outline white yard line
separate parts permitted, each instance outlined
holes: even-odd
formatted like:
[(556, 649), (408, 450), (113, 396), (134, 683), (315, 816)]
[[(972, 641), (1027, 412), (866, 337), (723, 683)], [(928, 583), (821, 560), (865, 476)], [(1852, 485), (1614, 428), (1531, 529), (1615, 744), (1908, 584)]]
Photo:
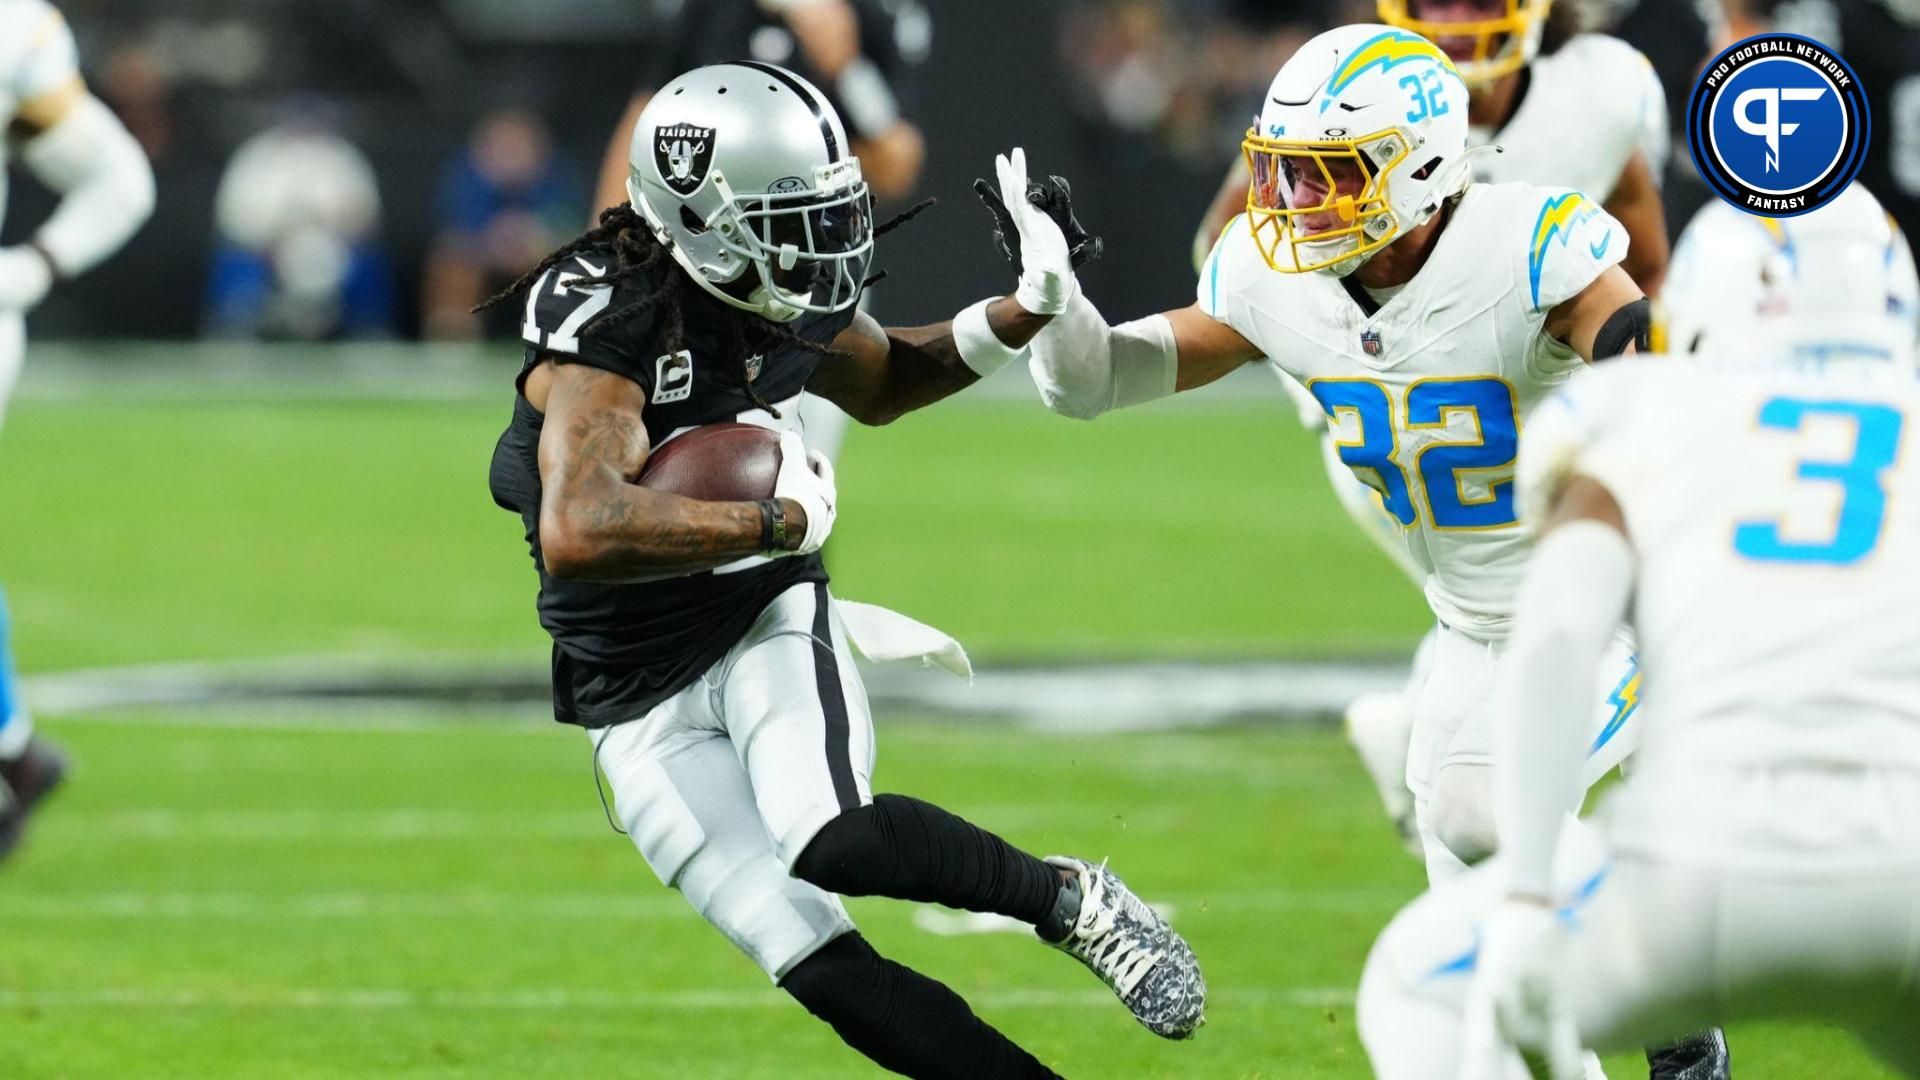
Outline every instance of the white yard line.
[[(575, 989), (527, 989), (496, 991), (427, 990), (403, 988), (279, 988), (250, 991), (111, 987), (78, 989), (0, 989), (0, 1010), (131, 1008), (168, 1009), (262, 1009), (372, 1011), (427, 1009), (490, 1011), (674, 1010), (679, 1011), (733, 1011), (793, 1008), (791, 999), (775, 990), (730, 990), (599, 991)], [(1321, 1009), (1352, 1006), (1355, 993), (1348, 987), (1214, 987), (1208, 1001), (1216, 1007), (1287, 1007)], [(1116, 1008), (1113, 994), (1103, 990), (1066, 991), (1023, 989), (973, 992), (967, 995), (971, 1005), (990, 1010), (1084, 1008)]]
[[(322, 656), (225, 663), (170, 664), (57, 673), (24, 679), (24, 694), (37, 713), (90, 722), (368, 732), (407, 732), (459, 726), (464, 730), (521, 733), (546, 730), (549, 666), (544, 655), (515, 654), (486, 656), (421, 655), (412, 657)], [(876, 715), (933, 714), (968, 720), (1007, 719), (1036, 730), (1075, 733), (1204, 728), (1253, 720), (1324, 723), (1362, 693), (1396, 688), (1405, 680), (1405, 664), (1389, 661), (1120, 662), (986, 668), (970, 683), (903, 664), (862, 667)], [(125, 709), (151, 706), (169, 707), (160, 713), (130, 716)]]

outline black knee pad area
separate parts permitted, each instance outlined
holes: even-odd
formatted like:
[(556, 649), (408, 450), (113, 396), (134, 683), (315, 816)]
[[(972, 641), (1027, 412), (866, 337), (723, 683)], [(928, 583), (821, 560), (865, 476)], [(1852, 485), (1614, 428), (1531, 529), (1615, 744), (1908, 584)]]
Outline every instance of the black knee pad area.
[(874, 1008), (881, 996), (874, 992), (884, 974), (884, 961), (857, 930), (839, 936), (795, 966), (780, 982), (780, 986), (813, 1015), (836, 1026), (859, 1017), (860, 1011)]
[(887, 881), (897, 869), (898, 854), (887, 841), (887, 831), (882, 819), (886, 813), (883, 794), (871, 804), (845, 811), (822, 827), (795, 861), (791, 874), (828, 892), (846, 896), (867, 896), (882, 892)]

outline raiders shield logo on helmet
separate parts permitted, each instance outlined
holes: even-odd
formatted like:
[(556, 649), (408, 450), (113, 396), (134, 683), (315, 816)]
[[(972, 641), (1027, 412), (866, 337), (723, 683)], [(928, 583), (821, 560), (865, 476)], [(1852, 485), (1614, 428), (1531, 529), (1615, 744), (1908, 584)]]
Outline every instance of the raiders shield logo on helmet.
[(654, 143), (656, 167), (662, 179), (670, 189), (683, 196), (692, 194), (704, 183), (712, 161), (715, 129), (690, 125), (673, 125), (656, 128)]

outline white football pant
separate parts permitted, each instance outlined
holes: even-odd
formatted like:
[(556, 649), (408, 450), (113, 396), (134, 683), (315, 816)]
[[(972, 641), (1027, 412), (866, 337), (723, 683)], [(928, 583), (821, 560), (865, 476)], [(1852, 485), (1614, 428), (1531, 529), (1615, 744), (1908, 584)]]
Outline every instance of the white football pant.
[[(1493, 730), (1489, 702), (1505, 651), (1504, 641), (1483, 641), (1442, 625), (1433, 633), (1428, 673), (1416, 696), (1407, 774), (1430, 881), (1436, 883), (1497, 849), (1492, 810)], [(1639, 670), (1624, 636), (1614, 642), (1596, 675), (1596, 708), (1584, 780), (1590, 785), (1617, 765), (1637, 746), (1641, 725), (1635, 718), (1638, 712)]]
[[(1639, 772), (1611, 797), (1601, 814), (1603, 841), (1581, 823), (1570, 822), (1555, 871), (1572, 945), (1563, 969), (1565, 994), (1585, 1046), (1604, 1053), (1665, 1044), (1688, 1033), (1745, 1020), (1786, 1018), (1824, 1021), (1853, 1030), (1890, 1066), (1920, 1077), (1920, 774), (1900, 770), (1788, 765), (1716, 772), (1690, 766), (1659, 784)], [(1460, 1063), (1462, 1010), (1476, 961), (1482, 921), (1494, 912), (1504, 892), (1502, 860), (1497, 857), (1430, 890), (1396, 916), (1369, 955), (1358, 998), (1359, 1033), (1382, 1080), (1454, 1080)]]
[(812, 953), (853, 926), (839, 898), (789, 874), (793, 864), (819, 830), (840, 813), (871, 802), (870, 782), (875, 749), (868, 702), (841, 623), (824, 584), (798, 584), (779, 595), (735, 646), (699, 679), (637, 720), (585, 733), (598, 744), (598, 762), (611, 784), (618, 818), (653, 871), (776, 981)]

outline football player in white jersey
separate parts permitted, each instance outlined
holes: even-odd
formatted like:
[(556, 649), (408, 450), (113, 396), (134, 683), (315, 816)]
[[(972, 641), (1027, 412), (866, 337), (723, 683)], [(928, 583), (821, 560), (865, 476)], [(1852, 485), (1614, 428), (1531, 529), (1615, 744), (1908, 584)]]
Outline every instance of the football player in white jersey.
[[(1376, 0), (1381, 22), (1426, 36), (1450, 56), (1468, 87), (1469, 146), (1498, 148), (1472, 157), (1475, 178), (1491, 182), (1521, 182), (1578, 190), (1595, 199), (1625, 228), (1633, 244), (1621, 265), (1649, 296), (1657, 292), (1667, 268), (1668, 242), (1659, 186), (1670, 150), (1665, 92), (1646, 57), (1628, 43), (1605, 34), (1580, 32), (1576, 6), (1568, 0), (1555, 7), (1553, 0)], [(1226, 222), (1246, 208), (1245, 172), (1237, 168), (1229, 172), (1195, 239), (1196, 264), (1205, 257)]]
[[(25, 346), (25, 316), (57, 283), (90, 269), (124, 244), (150, 214), (155, 200), (152, 172), (139, 146), (105, 106), (89, 94), (79, 74), (74, 40), (60, 13), (44, 0), (0, 0), (0, 215), (4, 214), (7, 158), (15, 155), (37, 178), (62, 196), (57, 210), (22, 244), (0, 248), (0, 417), (21, 368)], [(15, 684), (4, 599), (0, 597), (0, 859), (17, 845), (32, 809), (59, 781), (64, 765), (59, 753), (37, 738)]]
[[(1659, 185), (1670, 147), (1665, 94), (1650, 64), (1634, 47), (1608, 35), (1579, 32), (1579, 14), (1566, 0), (1436, 0), (1377, 0), (1381, 22), (1424, 35), (1450, 55), (1468, 88), (1468, 145), (1491, 148), (1470, 155), (1476, 180), (1571, 188), (1599, 201), (1632, 240), (1619, 265), (1651, 296), (1667, 272), (1668, 243)], [(1405, 687), (1363, 695), (1349, 705), (1344, 729), (1368, 768), (1390, 817), (1411, 838), (1413, 800), (1405, 776), (1415, 697), (1433, 653), (1431, 641), (1423, 641)], [(1282, 377), (1305, 425), (1322, 431), (1323, 458), (1333, 490), (1352, 520), (1418, 585), (1425, 573), (1407, 554), (1396, 523), (1373, 491), (1350, 476), (1318, 402), (1297, 383)], [(1196, 262), (1204, 258), (1227, 221), (1248, 208), (1245, 169), (1231, 170), (1196, 239)]]
[[(1890, 221), (1862, 187), (1805, 216), (1774, 222), (1716, 206), (1701, 214), (1682, 238), (1669, 299), (1701, 358), (1635, 358), (1579, 378), (1529, 417), (1518, 480), (1526, 514), (1542, 532), (1521, 589), (1507, 667), (1496, 690), (1500, 856), (1409, 905), (1375, 944), (1359, 994), (1359, 1028), (1378, 1075), (1388, 1079), (1523, 1076), (1520, 1051), (1555, 1078), (1582, 1075), (1581, 1049), (1629, 1046), (1705, 1023), (1784, 1016), (1841, 1023), (1907, 1076), (1920, 1069), (1920, 619), (1920, 474), (1905, 446), (1920, 425), (1920, 383), (1914, 378), (1914, 277)], [(1601, 810), (1599, 835), (1575, 821), (1586, 708), (1578, 676), (1602, 654), (1623, 616), (1638, 630), (1650, 720), (1635, 769)]]
[[(1030, 369), (1050, 408), (1082, 419), (1207, 384), (1261, 358), (1307, 387), (1328, 417), (1344, 466), (1379, 492), (1408, 555), (1419, 565), (1437, 622), (1432, 673), (1422, 690), (1410, 776), (1431, 875), (1441, 877), (1492, 850), (1485, 695), (1499, 663), (1515, 587), (1531, 538), (1513, 505), (1512, 481), (1519, 417), (1584, 363), (1642, 348), (1650, 318), (1648, 302), (1617, 264), (1629, 245), (1624, 229), (1580, 192), (1472, 182), (1466, 144), (1465, 88), (1450, 59), (1423, 38), (1388, 26), (1356, 24), (1312, 39), (1280, 71), (1246, 149), (1254, 180), (1249, 213), (1230, 224), (1202, 270), (1194, 306), (1112, 327), (1082, 294), (1031, 343)], [(1614, 707), (1602, 711), (1597, 770), (1626, 747)], [(1628, 661), (1623, 647), (1608, 677), (1617, 681)], [(1022, 232), (1023, 250), (1045, 246)]]

